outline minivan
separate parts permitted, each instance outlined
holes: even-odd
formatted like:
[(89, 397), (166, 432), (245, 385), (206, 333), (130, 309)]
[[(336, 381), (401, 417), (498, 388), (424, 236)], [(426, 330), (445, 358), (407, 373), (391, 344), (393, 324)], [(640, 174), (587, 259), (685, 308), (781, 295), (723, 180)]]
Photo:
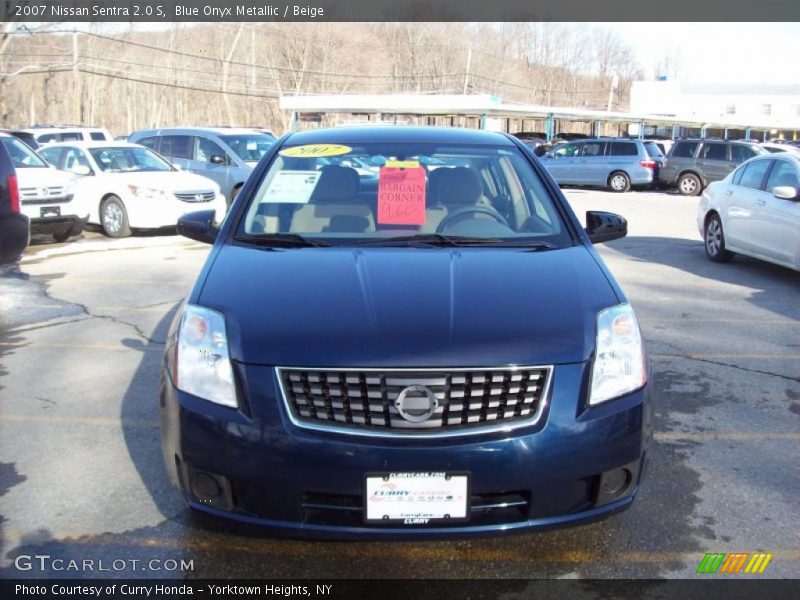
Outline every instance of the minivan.
[(216, 127), (217, 128), (199, 127), (197, 128), (166, 128), (137, 131), (128, 136), (127, 141), (143, 145), (155, 151), (180, 168), (211, 179), (219, 185), (229, 204), (233, 201), (255, 166), (261, 158), (275, 142), (274, 136), (252, 129)]
[[(450, 128), (384, 126), (313, 130), (285, 135), (265, 154), (219, 227), (211, 211), (192, 212), (178, 220), (179, 234), (214, 245), (191, 292), (179, 310), (167, 336), (160, 399), (162, 448), (168, 473), (192, 510), (298, 536), (365, 539), (473, 536), (574, 525), (604, 518), (631, 506), (641, 482), (654, 426), (647, 357), (633, 307), (593, 246), (625, 236), (628, 224), (617, 214), (589, 211), (585, 230), (552, 178), (522, 142), (507, 134)], [(379, 167), (377, 177), (364, 177), (332, 156)]]
[(606, 187), (614, 192), (627, 192), (634, 186), (651, 186), (658, 178), (658, 171), (664, 160), (664, 155), (654, 142), (635, 139), (596, 138), (565, 143), (553, 148), (540, 159), (555, 180), (560, 184)]

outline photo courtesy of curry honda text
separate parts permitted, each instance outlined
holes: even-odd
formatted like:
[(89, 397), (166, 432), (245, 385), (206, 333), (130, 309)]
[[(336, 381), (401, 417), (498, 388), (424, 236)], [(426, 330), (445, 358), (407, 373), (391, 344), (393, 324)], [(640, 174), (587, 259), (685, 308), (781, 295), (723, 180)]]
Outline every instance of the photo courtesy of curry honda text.
[[(263, 157), (218, 229), (210, 210), (182, 216), (177, 229), (185, 236), (214, 246), (168, 337), (161, 392), (162, 441), (167, 469), (192, 509), (298, 536), (338, 538), (459, 537), (578, 524), (602, 518), (631, 506), (640, 485), (653, 430), (647, 355), (633, 309), (592, 245), (626, 236), (627, 221), (611, 213), (589, 212), (585, 231), (553, 180), (526, 146), (506, 134), (430, 127), (326, 128), (283, 136)], [(351, 164), (372, 166), (360, 174)]]

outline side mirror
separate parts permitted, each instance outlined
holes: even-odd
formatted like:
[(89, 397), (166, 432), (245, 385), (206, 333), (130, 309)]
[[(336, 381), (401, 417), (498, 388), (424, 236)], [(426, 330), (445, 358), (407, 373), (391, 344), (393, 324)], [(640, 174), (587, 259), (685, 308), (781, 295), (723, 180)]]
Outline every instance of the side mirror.
[(211, 155), (209, 161), (211, 164), (222, 165), (227, 164), (227, 161), (225, 157), (220, 155)]
[(76, 175), (82, 176), (86, 176), (93, 175), (93, 172), (89, 166), (85, 165), (76, 165), (69, 171)]
[(214, 225), (214, 220), (217, 213), (213, 210), (205, 210), (185, 214), (179, 218), (177, 225), (177, 232), (183, 236), (204, 243), (213, 244), (219, 231), (218, 227)]
[(627, 235), (627, 220), (621, 216), (614, 213), (595, 211), (587, 211), (586, 216), (586, 231), (590, 239), (593, 244), (601, 243), (623, 238)]
[(772, 191), (775, 197), (781, 199), (790, 200), (795, 201), (800, 200), (798, 197), (798, 188), (791, 186), (775, 186)]

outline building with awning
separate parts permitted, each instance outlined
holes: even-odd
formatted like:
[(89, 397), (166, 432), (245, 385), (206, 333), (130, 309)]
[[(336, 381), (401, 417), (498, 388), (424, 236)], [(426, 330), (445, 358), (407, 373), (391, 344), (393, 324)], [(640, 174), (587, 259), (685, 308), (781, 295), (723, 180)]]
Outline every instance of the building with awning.
[(412, 122), (424, 124), (453, 125), (509, 132), (540, 131), (549, 139), (554, 138), (568, 124), (580, 123), (589, 135), (632, 135), (641, 137), (656, 135), (674, 138), (689, 135), (766, 139), (778, 131), (794, 140), (800, 130), (800, 117), (793, 123), (782, 123), (780, 127), (768, 119), (753, 119), (750, 123), (739, 118), (723, 119), (701, 119), (685, 118), (678, 115), (626, 112), (505, 102), (499, 97), (486, 94), (472, 95), (404, 94), (338, 94), (334, 95), (282, 95), (279, 100), (279, 107), (293, 115), (292, 121), (295, 129), (300, 129), (304, 123), (331, 124), (346, 122), (348, 118), (360, 117), (366, 123), (393, 123)]

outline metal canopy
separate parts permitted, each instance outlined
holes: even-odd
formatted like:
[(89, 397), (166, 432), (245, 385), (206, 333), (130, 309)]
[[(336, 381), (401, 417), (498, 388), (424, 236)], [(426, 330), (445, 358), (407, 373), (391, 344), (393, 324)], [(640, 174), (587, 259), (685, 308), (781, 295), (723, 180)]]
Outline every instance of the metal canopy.
[(722, 121), (713, 121), (682, 118), (676, 115), (662, 115), (644, 114), (528, 104), (503, 103), (497, 96), (485, 95), (382, 94), (378, 95), (343, 94), (339, 95), (313, 95), (281, 96), (278, 103), (281, 109), (301, 113), (340, 113), (397, 114), (423, 116), (434, 115), (540, 119), (552, 118), (565, 120), (640, 123), (669, 126), (673, 125), (698, 128), (779, 129), (800, 130), (800, 120), (794, 123)]

